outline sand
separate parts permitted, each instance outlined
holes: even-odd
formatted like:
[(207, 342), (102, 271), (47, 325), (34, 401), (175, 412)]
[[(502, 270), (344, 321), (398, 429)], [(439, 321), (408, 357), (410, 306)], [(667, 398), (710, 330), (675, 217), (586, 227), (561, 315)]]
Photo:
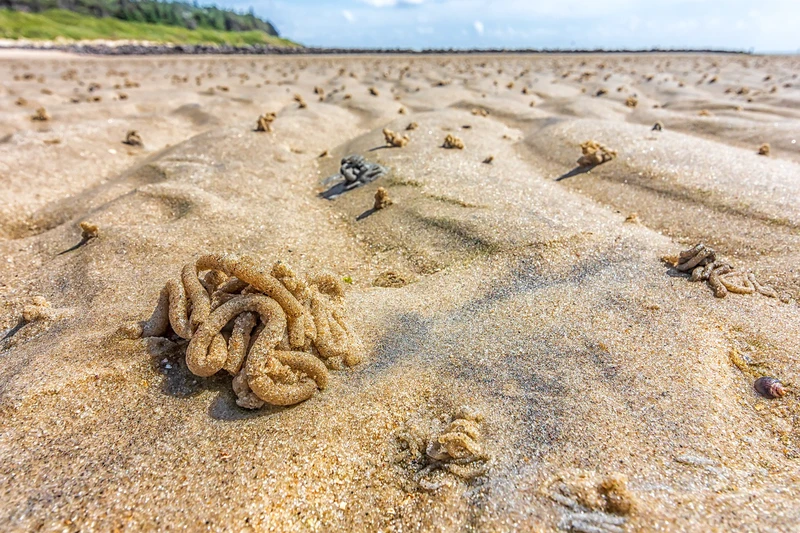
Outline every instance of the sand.
[[(0, 297), (0, 458), (0, 529), (7, 531), (189, 530), (193, 531), (795, 531), (800, 520), (800, 313), (800, 83), (798, 58), (724, 55), (624, 55), (101, 58), (5, 53), (0, 58)], [(117, 329), (149, 316), (166, 281), (200, 253), (246, 254), (268, 264), (281, 259), (302, 273), (323, 269), (345, 280), (348, 316), (367, 349), (364, 364), (331, 372), (328, 387), (299, 405), (248, 410), (237, 407), (228, 374), (199, 379), (185, 368), (186, 343), (176, 338), (124, 339)], [(662, 260), (700, 242), (715, 248), (719, 257), (776, 289), (784, 299), (734, 294), (721, 299)], [(478, 413), (483, 472), (472, 479), (433, 465), (425, 446), (442, 436), (462, 405)], [(329, 201), (318, 196), (344, 156), (357, 153), (390, 169), (387, 175)], [(597, 167), (579, 167), (580, 144), (589, 139), (616, 151), (616, 158)], [(762, 374), (779, 378), (788, 394), (767, 400), (752, 388)], [(383, 128), (410, 136), (405, 147), (386, 147)], [(272, 132), (255, 132), (258, 116), (273, 112)], [(393, 205), (373, 210), (377, 187), (385, 188)], [(26, 323), (22, 308), (36, 302), (43, 318)], [(98, 235), (82, 243), (80, 222), (97, 225)], [(448, 133), (464, 141), (463, 151), (441, 147)], [(122, 144), (131, 129), (139, 133), (143, 147)], [(30, 120), (40, 106), (51, 120)], [(770, 143), (770, 156), (757, 155), (761, 143)]]

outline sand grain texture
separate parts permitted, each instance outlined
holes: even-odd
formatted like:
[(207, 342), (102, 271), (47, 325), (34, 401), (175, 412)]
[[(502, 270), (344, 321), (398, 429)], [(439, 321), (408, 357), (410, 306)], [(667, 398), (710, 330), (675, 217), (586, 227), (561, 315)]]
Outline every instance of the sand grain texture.
[[(189, 530), (194, 531), (548, 531), (600, 527), (610, 531), (791, 531), (800, 521), (800, 307), (800, 170), (798, 58), (708, 55), (341, 57), (231, 57), (105, 58), (20, 54), (0, 57), (0, 293), (2, 300), (0, 355), (0, 529), (7, 531)], [(228, 376), (198, 378), (185, 367), (186, 342), (176, 337), (129, 340), (115, 334), (120, 326), (149, 317), (165, 282), (193, 258), (206, 253), (241, 253), (270, 264), (281, 258), (299, 272), (330, 271), (345, 280), (348, 314), (367, 351), (364, 363), (350, 370), (331, 372), (327, 388), (300, 405), (246, 410), (237, 407)], [(480, 435), (486, 473), (472, 478), (441, 470), (434, 485), (419, 482), (427, 453), (420, 446), (442, 433), (463, 405), (483, 414)], [(712, 247), (732, 264), (788, 296), (787, 303), (757, 294), (718, 297), (662, 260), (700, 242)], [(356, 153), (389, 169), (389, 174), (330, 200), (319, 197), (343, 157)], [(593, 168), (575, 165), (587, 138), (614, 148), (618, 157)], [(767, 400), (752, 388), (760, 375), (780, 378), (787, 394)], [(417, 124), (403, 149), (387, 148), (383, 131), (405, 132), (410, 122)], [(254, 118), (274, 111), (270, 132), (255, 132)], [(394, 202), (383, 210), (372, 207), (379, 186)], [(133, 129), (146, 141), (140, 148), (120, 143)], [(465, 150), (441, 149), (447, 135), (464, 140)], [(82, 243), (81, 221), (100, 229)], [(30, 121), (39, 107), (46, 107), (50, 121)], [(769, 158), (753, 148), (770, 144)]]

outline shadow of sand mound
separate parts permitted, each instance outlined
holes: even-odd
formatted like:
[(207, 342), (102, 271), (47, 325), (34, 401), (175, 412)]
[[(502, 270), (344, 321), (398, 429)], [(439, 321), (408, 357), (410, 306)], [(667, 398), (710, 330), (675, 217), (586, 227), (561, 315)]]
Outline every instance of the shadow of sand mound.
[(213, 115), (203, 110), (202, 104), (192, 103), (194, 104), (185, 104), (172, 111), (172, 114), (186, 119), (192, 122), (193, 126), (206, 126), (219, 124), (219, 120)]
[[(49, 204), (35, 212), (28, 221), (18, 224), (14, 227), (8, 228), (9, 238), (19, 239), (47, 232), (67, 222), (80, 214), (90, 211), (93, 207), (114, 196), (124, 194), (139, 185), (162, 182), (167, 179), (165, 172), (161, 169), (149, 163), (145, 163), (130, 171), (125, 173), (118, 178), (83, 191), (75, 195)], [(157, 155), (151, 159), (158, 159)]]

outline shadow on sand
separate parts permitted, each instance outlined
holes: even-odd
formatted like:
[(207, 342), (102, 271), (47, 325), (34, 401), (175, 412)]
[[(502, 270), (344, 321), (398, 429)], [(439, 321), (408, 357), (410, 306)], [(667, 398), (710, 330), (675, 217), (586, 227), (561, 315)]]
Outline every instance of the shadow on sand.
[(582, 166), (578, 166), (574, 168), (568, 172), (562, 175), (555, 179), (555, 181), (560, 181), (582, 174), (586, 173), (600, 165), (596, 165), (594, 166), (587, 166), (589, 167)]

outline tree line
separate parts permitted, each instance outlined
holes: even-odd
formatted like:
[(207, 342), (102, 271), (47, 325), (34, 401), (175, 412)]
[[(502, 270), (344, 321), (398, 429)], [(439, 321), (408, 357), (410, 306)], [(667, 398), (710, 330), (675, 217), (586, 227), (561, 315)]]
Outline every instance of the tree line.
[(238, 13), (232, 10), (219, 8), (214, 5), (201, 7), (196, 0), (192, 3), (149, 0), (0, 0), (0, 9), (8, 9), (36, 13), (53, 9), (62, 9), (95, 17), (111, 17), (122, 20), (183, 27), (189, 29), (203, 28), (227, 31), (262, 31), (270, 35), (278, 36), (278, 32), (271, 23), (256, 16), (251, 8), (248, 13)]

